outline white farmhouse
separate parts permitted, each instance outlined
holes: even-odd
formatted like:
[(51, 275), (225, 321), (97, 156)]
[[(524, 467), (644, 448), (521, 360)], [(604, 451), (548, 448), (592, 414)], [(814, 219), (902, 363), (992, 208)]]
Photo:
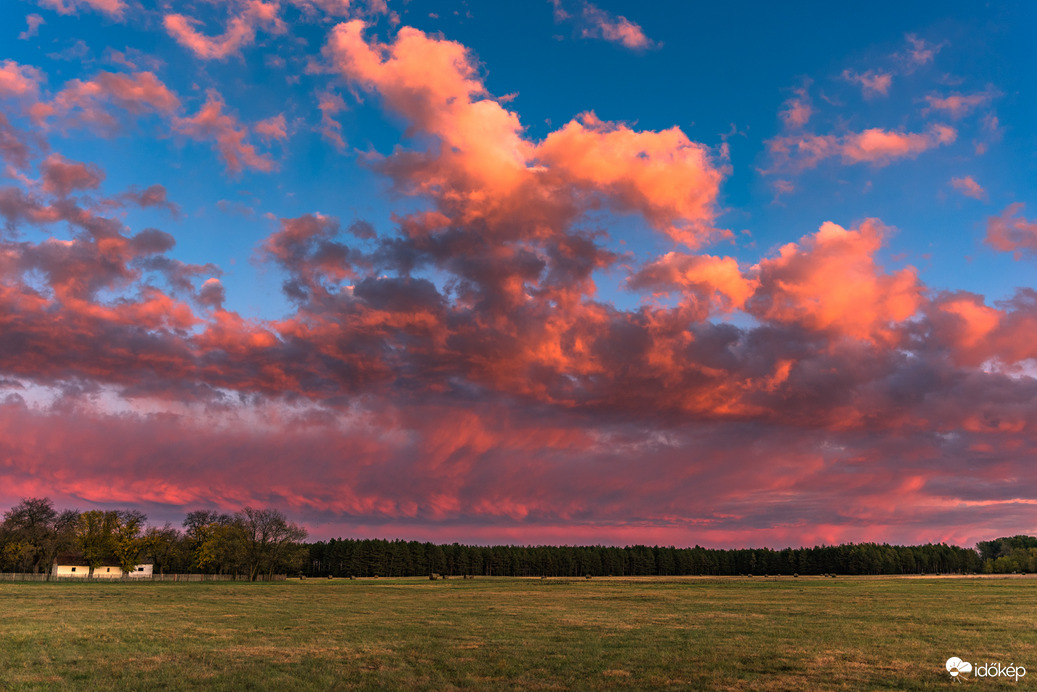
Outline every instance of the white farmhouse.
[(52, 572), (53, 576), (63, 578), (89, 578), (91, 569), (82, 555), (68, 554), (62, 554), (57, 556)]
[(133, 571), (127, 573), (126, 576), (130, 578), (145, 578), (149, 579), (152, 577), (154, 565), (150, 563), (136, 565)]
[(153, 576), (153, 564), (148, 563), (136, 565), (132, 571), (124, 572), (119, 565), (109, 561), (92, 570), (83, 555), (72, 553), (58, 554), (53, 566), (52, 575), (61, 578), (71, 578), (120, 579), (124, 577), (138, 579), (144, 578), (149, 579)]

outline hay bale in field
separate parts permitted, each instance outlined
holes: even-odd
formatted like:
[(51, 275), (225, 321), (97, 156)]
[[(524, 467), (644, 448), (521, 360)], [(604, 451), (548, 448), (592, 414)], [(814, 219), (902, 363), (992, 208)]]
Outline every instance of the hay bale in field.
[(440, 575), (436, 573), (431, 573), (429, 576), (429, 580), (434, 581), (440, 579)]
[(587, 574), (586, 576), (585, 574), (585, 579), (589, 580), (592, 579), (592, 575), (591, 574)]
[(794, 573), (793, 576), (794, 578), (798, 578), (798, 573)]
[(328, 578), (330, 580), (334, 579), (333, 575), (328, 575), (327, 579)]
[(357, 577), (354, 575), (352, 575), (348, 578), (351, 580), (356, 580)]

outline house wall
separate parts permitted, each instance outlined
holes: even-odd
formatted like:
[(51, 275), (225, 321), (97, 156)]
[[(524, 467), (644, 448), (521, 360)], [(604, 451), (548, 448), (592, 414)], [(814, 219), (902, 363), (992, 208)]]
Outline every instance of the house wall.
[(57, 565), (53, 575), (59, 577), (84, 578), (88, 578), (90, 569), (88, 565)]
[(120, 578), (123, 573), (120, 567), (116, 566), (103, 566), (94, 569), (93, 578), (97, 579), (116, 578)]
[(153, 574), (153, 564), (142, 564), (136, 566), (132, 572), (127, 573), (127, 576), (131, 578), (150, 578)]

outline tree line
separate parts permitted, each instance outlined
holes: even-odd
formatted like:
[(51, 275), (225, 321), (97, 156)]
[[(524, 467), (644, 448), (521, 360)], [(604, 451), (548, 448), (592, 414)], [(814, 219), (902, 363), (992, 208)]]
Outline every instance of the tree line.
[(116, 564), (129, 571), (142, 562), (152, 562), (155, 573), (196, 573), (244, 575), (253, 580), (262, 574), (301, 574), (314, 577), (394, 577), (430, 575), (544, 576), (789, 575), (843, 574), (854, 575), (959, 573), (1037, 573), (1037, 538), (1028, 536), (1004, 537), (978, 543), (976, 550), (939, 543), (911, 546), (868, 543), (777, 549), (723, 549), (646, 546), (481, 546), (381, 539), (336, 539), (306, 543), (307, 531), (277, 510), (246, 507), (232, 514), (203, 509), (187, 514), (181, 526), (149, 526), (145, 514), (132, 510), (57, 511), (49, 498), (27, 498), (4, 513), (0, 528), (0, 572), (48, 572), (59, 554), (74, 553), (93, 567)]
[(188, 513), (181, 529), (168, 523), (161, 527), (148, 526), (146, 514), (132, 510), (57, 511), (49, 498), (27, 498), (3, 514), (0, 530), (0, 572), (49, 572), (58, 556), (71, 555), (95, 569), (103, 565), (119, 565), (124, 572), (132, 571), (137, 564), (151, 562), (156, 573), (202, 573), (243, 575), (254, 581), (258, 576), (296, 572), (307, 563), (306, 531), (276, 510), (245, 507), (234, 514), (205, 510)]
[(595, 546), (473, 546), (457, 544), (444, 545), (397, 540), (361, 539), (334, 539), (309, 544), (309, 563), (303, 573), (313, 577), (328, 576), (420, 576), (429, 574), (507, 576), (655, 576), (678, 575), (812, 575), (833, 573), (850, 575), (891, 574), (974, 573), (982, 569), (980, 554), (975, 550), (942, 544), (907, 546), (867, 543), (792, 549), (733, 549), (683, 548), (637, 545), (625, 547)]

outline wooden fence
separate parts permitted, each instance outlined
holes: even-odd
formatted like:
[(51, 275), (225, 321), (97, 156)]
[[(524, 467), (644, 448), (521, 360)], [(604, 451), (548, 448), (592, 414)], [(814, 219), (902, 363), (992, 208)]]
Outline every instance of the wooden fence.
[[(148, 582), (154, 581), (171, 582), (212, 582), (235, 581), (248, 581), (248, 575), (208, 574), (156, 574), (143, 576), (127, 575), (115, 578), (107, 577), (77, 577), (65, 576), (59, 577), (44, 573), (0, 573), (0, 582)], [(286, 581), (286, 574), (269, 575), (257, 575), (257, 581)]]

